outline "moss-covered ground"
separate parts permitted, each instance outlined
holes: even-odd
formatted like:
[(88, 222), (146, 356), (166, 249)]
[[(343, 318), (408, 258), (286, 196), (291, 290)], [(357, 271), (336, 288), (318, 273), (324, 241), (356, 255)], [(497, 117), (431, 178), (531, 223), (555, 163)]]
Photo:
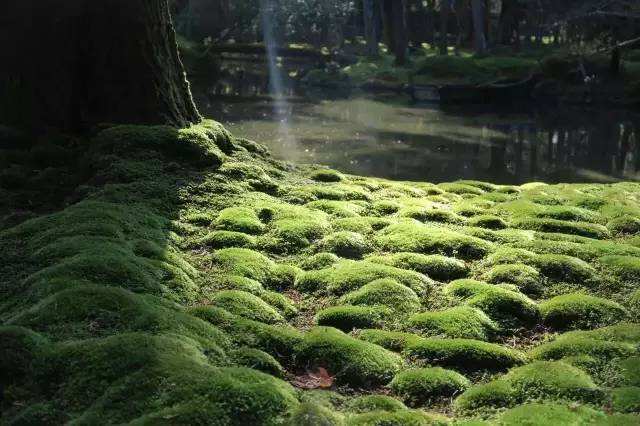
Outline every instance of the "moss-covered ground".
[(0, 180), (0, 335), (0, 423), (10, 425), (61, 424), (380, 425), (485, 424), (489, 425), (640, 424), (640, 226), (640, 183), (502, 186), (472, 181), (447, 183), (401, 182), (343, 174), (315, 166), (297, 166), (272, 159), (262, 145), (232, 136), (214, 121), (187, 129), (132, 126), (108, 127), (88, 137), (32, 141), (10, 132), (3, 132)]

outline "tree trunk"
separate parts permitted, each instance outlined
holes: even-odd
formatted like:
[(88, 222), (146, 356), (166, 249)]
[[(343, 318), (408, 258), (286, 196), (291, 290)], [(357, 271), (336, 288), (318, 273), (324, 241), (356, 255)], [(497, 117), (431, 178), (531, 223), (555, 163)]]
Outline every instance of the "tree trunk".
[(440, 32), (440, 45), (439, 49), (441, 55), (448, 55), (448, 23), (451, 6), (449, 0), (440, 0), (440, 25), (441, 23)]
[(404, 65), (406, 62), (406, 53), (408, 46), (407, 24), (406, 11), (406, 0), (383, 0), (383, 19), (385, 27), (385, 31), (386, 41), (390, 49), (396, 57), (395, 61), (396, 65)]
[(476, 54), (484, 54), (486, 50), (485, 21), (485, 13), (486, 13), (484, 0), (472, 0), (472, 10), (474, 34), (474, 47)]
[(373, 57), (377, 57), (379, 53), (378, 43), (380, 38), (379, 33), (380, 7), (378, 0), (363, 0), (363, 14), (367, 55)]
[(125, 123), (187, 125), (201, 119), (194, 104), (179, 55), (167, 0), (21, 0), (6, 3), (0, 21), (0, 47), (0, 120), (10, 124), (26, 126), (35, 131), (53, 127), (65, 130), (78, 130), (100, 123)]

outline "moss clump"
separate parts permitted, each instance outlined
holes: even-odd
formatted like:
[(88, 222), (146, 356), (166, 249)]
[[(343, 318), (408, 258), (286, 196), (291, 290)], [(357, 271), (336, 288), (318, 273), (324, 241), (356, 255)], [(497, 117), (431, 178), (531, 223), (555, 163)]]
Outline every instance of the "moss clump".
[(285, 372), (279, 362), (272, 356), (260, 350), (252, 348), (248, 348), (244, 347), (236, 350), (230, 353), (230, 357), (233, 361), (237, 365), (261, 371), (279, 378), (284, 378)]
[(616, 412), (631, 413), (636, 413), (640, 412), (640, 387), (632, 386), (627, 387), (617, 388), (611, 392), (612, 400), (612, 407)]
[(374, 212), (381, 216), (387, 215), (391, 215), (397, 212), (401, 209), (402, 205), (396, 201), (390, 200), (381, 200), (373, 203), (372, 208)]
[(633, 216), (622, 216), (613, 219), (607, 223), (607, 227), (611, 233), (618, 236), (631, 235), (635, 235), (640, 234), (640, 218)]
[(235, 247), (242, 248), (253, 248), (256, 243), (255, 237), (241, 232), (229, 231), (215, 231), (208, 234), (197, 241), (197, 245), (203, 246), (214, 249), (218, 249)]
[(308, 332), (299, 348), (296, 358), (297, 364), (301, 366), (325, 366), (330, 373), (335, 375), (338, 382), (357, 386), (383, 384), (389, 381), (402, 366), (402, 360), (399, 356), (376, 345), (355, 339), (333, 328), (327, 327), (317, 327)]
[(303, 425), (314, 426), (340, 426), (344, 425), (344, 419), (342, 415), (329, 407), (313, 402), (303, 402), (294, 409), (289, 420), (286, 424), (292, 426), (299, 426)]
[(418, 410), (398, 410), (393, 412), (385, 411), (376, 411), (350, 416), (347, 420), (347, 426), (399, 426), (403, 425), (428, 426), (444, 426), (449, 424), (449, 420), (444, 416), (437, 414), (428, 413)]
[(353, 329), (369, 328), (378, 326), (382, 323), (384, 318), (388, 316), (390, 312), (387, 308), (376, 306), (372, 307), (366, 306), (355, 306), (345, 305), (343, 306), (336, 306), (324, 309), (318, 312), (316, 316), (316, 321), (318, 325), (329, 326), (334, 327), (343, 331), (347, 332)]
[(217, 293), (212, 297), (211, 302), (214, 305), (222, 308), (233, 314), (257, 321), (263, 322), (269, 324), (285, 321), (278, 311), (258, 297), (250, 293), (238, 290), (226, 290)]
[(605, 239), (611, 237), (607, 228), (601, 225), (585, 222), (571, 222), (563, 220), (549, 219), (540, 219), (530, 218), (528, 219), (521, 219), (513, 222), (512, 226), (516, 228), (531, 230), (542, 232), (559, 233), (576, 235), (598, 239)]
[(357, 338), (377, 345), (389, 350), (396, 352), (401, 352), (411, 345), (412, 345), (424, 339), (420, 336), (412, 333), (408, 333), (375, 329), (368, 329), (357, 332), (356, 336)]
[(298, 276), (295, 284), (298, 289), (308, 292), (319, 291), (336, 294), (340, 294), (357, 289), (377, 279), (386, 278), (393, 279), (418, 293), (422, 293), (434, 285), (427, 277), (419, 273), (365, 261), (352, 261), (346, 260), (338, 263), (329, 268), (306, 272)]
[(640, 386), (640, 357), (636, 356), (622, 360), (619, 364), (624, 381), (626, 385)]
[(506, 326), (511, 326), (515, 324), (526, 324), (531, 325), (536, 323), (539, 318), (539, 311), (537, 305), (530, 299), (521, 293), (509, 290), (493, 285), (478, 281), (465, 279), (455, 281), (444, 287), (445, 294), (457, 297), (463, 300), (465, 304), (479, 309), (486, 313), (490, 318)]
[(451, 224), (461, 224), (465, 222), (465, 218), (451, 211), (442, 209), (430, 208), (409, 207), (400, 210), (397, 214), (401, 217), (414, 219), (423, 222), (431, 222)]
[(623, 320), (629, 315), (624, 307), (613, 301), (580, 293), (574, 293), (558, 296), (540, 303), (540, 309), (543, 321), (545, 324), (558, 330), (583, 329), (591, 329), (610, 325)]
[(251, 209), (244, 207), (232, 207), (224, 209), (220, 212), (215, 222), (216, 227), (223, 230), (241, 232), (247, 234), (259, 234), (263, 232), (265, 228), (265, 226), (260, 220), (255, 212)]
[(340, 182), (344, 180), (344, 176), (340, 173), (334, 170), (328, 169), (318, 170), (313, 172), (310, 176), (310, 178), (316, 181), (321, 182)]
[(612, 338), (610, 335), (600, 333), (602, 329), (589, 332), (571, 332), (563, 334), (551, 342), (545, 343), (537, 347), (530, 351), (530, 356), (535, 359), (552, 360), (559, 360), (566, 357), (586, 356), (590, 356), (598, 360), (607, 361), (615, 358), (628, 357), (636, 354), (635, 343), (630, 342), (623, 339)]
[(455, 182), (451, 183), (443, 183), (438, 185), (439, 188), (449, 193), (461, 195), (467, 195), (465, 194), (476, 195), (481, 195), (485, 193), (485, 190), (482, 189), (475, 186), (463, 183), (458, 183)]
[(427, 312), (416, 314), (410, 317), (406, 323), (406, 327), (428, 337), (437, 337), (460, 338), (482, 340), (487, 340), (500, 329), (485, 313), (478, 309), (466, 306), (459, 306), (441, 311)]
[(8, 386), (9, 384), (18, 379), (22, 379), (31, 369), (31, 365), (48, 344), (46, 338), (29, 329), (17, 326), (0, 326), (0, 385)]
[(502, 426), (517, 426), (521, 425), (536, 426), (561, 425), (568, 425), (607, 424), (614, 425), (612, 416), (608, 418), (608, 416), (591, 408), (584, 406), (574, 406), (566, 404), (540, 403), (532, 403), (515, 407), (502, 413), (497, 420), (498, 424)]
[(543, 275), (555, 280), (581, 284), (589, 281), (594, 278), (595, 274), (594, 268), (584, 261), (580, 259), (571, 256), (554, 254), (541, 254), (535, 260), (533, 266), (536, 266)]
[(228, 274), (241, 276), (255, 280), (268, 287), (277, 289), (289, 287), (293, 283), (298, 272), (298, 269), (285, 265), (281, 265), (277, 264), (259, 252), (248, 249), (240, 248), (228, 248), (215, 251), (211, 257), (211, 261), (214, 267), (220, 272)]
[(562, 399), (585, 402), (597, 402), (604, 394), (586, 373), (579, 369), (563, 362), (538, 361), (527, 365), (515, 368), (505, 375), (485, 384), (476, 385), (457, 398), (455, 404), (458, 409), (467, 410), (472, 410), (488, 406), (503, 407), (525, 402), (526, 400), (535, 398), (551, 400)]
[(499, 216), (490, 215), (486, 215), (477, 215), (471, 218), (467, 223), (470, 226), (478, 227), (483, 228), (495, 230), (504, 229), (509, 226), (507, 222)]
[(495, 344), (469, 339), (447, 339), (429, 338), (407, 347), (405, 354), (422, 362), (451, 368), (462, 371), (491, 370), (495, 371), (504, 370), (524, 363), (527, 359), (521, 352)]
[(628, 256), (606, 256), (599, 259), (599, 262), (604, 265), (618, 277), (627, 281), (637, 282), (640, 278), (640, 258)]
[(416, 253), (396, 253), (383, 256), (373, 256), (366, 259), (375, 263), (381, 263), (404, 269), (410, 269), (428, 276), (433, 279), (446, 282), (452, 280), (466, 277), (469, 272), (469, 268), (464, 262), (457, 259), (440, 255), (428, 255)]
[(514, 284), (520, 291), (529, 296), (537, 296), (541, 294), (543, 290), (543, 286), (542, 279), (538, 270), (530, 266), (523, 264), (501, 264), (493, 267), (482, 276), (488, 283), (497, 284), (505, 283)]
[(323, 269), (332, 266), (340, 260), (335, 254), (331, 253), (321, 252), (323, 253), (317, 253), (309, 257), (304, 259), (300, 265), (301, 268), (305, 270), (314, 270)]
[(403, 371), (397, 374), (391, 382), (389, 386), (395, 394), (401, 397), (405, 402), (411, 406), (418, 406), (425, 405), (434, 400), (451, 397), (464, 391), (470, 386), (469, 380), (457, 372), (437, 367), (433, 368), (427, 368), (411, 369)]
[(375, 411), (380, 411), (393, 412), (401, 410), (406, 410), (407, 407), (400, 401), (392, 397), (384, 395), (366, 395), (357, 397), (348, 402), (347, 407), (348, 411), (354, 413), (365, 413)]
[(269, 202), (259, 206), (259, 217), (269, 224), (269, 232), (261, 240), (262, 248), (271, 252), (279, 254), (293, 253), (309, 246), (316, 240), (323, 237), (331, 228), (328, 222), (326, 213), (319, 211), (283, 203), (273, 203)]
[(354, 232), (342, 231), (328, 235), (318, 242), (318, 249), (322, 251), (330, 252), (342, 257), (356, 259), (362, 258), (363, 255), (371, 250), (371, 248), (369, 244), (361, 234)]
[(352, 292), (348, 293), (341, 297), (340, 302), (345, 304), (374, 306), (379, 305), (389, 308), (403, 315), (418, 311), (421, 304), (418, 296), (414, 291), (392, 279), (378, 279)]

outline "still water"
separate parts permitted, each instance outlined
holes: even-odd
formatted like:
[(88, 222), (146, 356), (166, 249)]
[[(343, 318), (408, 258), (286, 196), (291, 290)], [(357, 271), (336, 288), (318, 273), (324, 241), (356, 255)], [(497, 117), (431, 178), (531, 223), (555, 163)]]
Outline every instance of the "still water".
[[(640, 180), (640, 113), (622, 110), (557, 108), (532, 105), (502, 110), (484, 108), (445, 110), (435, 105), (412, 105), (409, 100), (397, 95), (378, 96), (354, 95), (337, 99), (326, 99), (326, 93), (302, 94), (291, 91), (288, 104), (277, 103), (264, 94), (269, 90), (257, 81), (231, 89), (218, 87), (195, 93), (203, 113), (222, 122), (236, 135), (266, 144), (277, 158), (303, 163), (319, 163), (349, 173), (394, 179), (438, 182), (465, 179), (487, 180), (498, 183), (520, 183), (532, 181), (559, 182), (614, 182), (620, 180)], [(288, 123), (288, 137), (281, 129), (283, 119)], [(245, 74), (242, 79), (246, 84), (249, 80)]]

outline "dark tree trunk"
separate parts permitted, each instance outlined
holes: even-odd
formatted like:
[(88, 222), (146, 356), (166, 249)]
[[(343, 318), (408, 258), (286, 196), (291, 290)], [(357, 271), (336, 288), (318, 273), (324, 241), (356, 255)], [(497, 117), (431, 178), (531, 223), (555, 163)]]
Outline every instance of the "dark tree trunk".
[(190, 90), (178, 52), (167, 0), (22, 0), (7, 2), (0, 20), (0, 121), (27, 126), (35, 131), (52, 127), (67, 130), (78, 130), (100, 123), (125, 123), (187, 125), (201, 119), (192, 99)]
[(408, 46), (407, 21), (406, 13), (407, 11), (406, 0), (384, 0), (383, 15), (385, 27), (385, 34), (388, 46), (394, 54), (396, 59), (396, 65), (404, 65), (406, 62), (406, 54)]
[(365, 35), (367, 50), (367, 55), (373, 57), (377, 57), (379, 54), (378, 44), (380, 39), (379, 31), (380, 25), (379, 26), (380, 16), (380, 4), (378, 0), (363, 0), (363, 15)]
[(485, 4), (484, 0), (471, 0), (472, 6), (472, 10), (474, 34), (474, 47), (476, 54), (484, 54), (487, 46), (485, 33), (486, 15)]
[(440, 43), (439, 50), (441, 55), (448, 55), (448, 24), (449, 16), (451, 8), (449, 0), (442, 0), (440, 3)]

